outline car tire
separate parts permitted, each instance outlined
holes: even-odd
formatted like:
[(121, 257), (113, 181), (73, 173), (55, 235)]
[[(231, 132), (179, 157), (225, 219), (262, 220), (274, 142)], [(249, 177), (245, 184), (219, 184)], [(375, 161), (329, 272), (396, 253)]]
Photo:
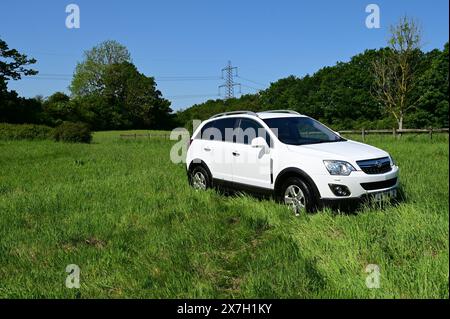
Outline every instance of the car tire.
[(301, 179), (297, 177), (289, 177), (282, 185), (279, 194), (279, 198), (280, 202), (285, 204), (289, 206), (294, 212), (296, 216), (300, 215), (303, 213), (311, 213), (315, 211), (316, 205), (314, 197), (310, 186)]
[(212, 183), (211, 182), (211, 178), (209, 172), (202, 166), (195, 166), (190, 172), (189, 176), (189, 180), (190, 184), (194, 189), (199, 190), (206, 190), (210, 188), (211, 188)]

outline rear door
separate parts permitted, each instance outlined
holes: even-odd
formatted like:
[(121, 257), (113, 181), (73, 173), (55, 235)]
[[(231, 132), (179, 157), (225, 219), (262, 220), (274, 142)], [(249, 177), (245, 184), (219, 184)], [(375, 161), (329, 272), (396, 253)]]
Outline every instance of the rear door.
[(214, 179), (231, 182), (233, 178), (232, 169), (233, 160), (231, 151), (232, 141), (226, 139), (226, 130), (233, 130), (235, 125), (236, 119), (234, 118), (224, 118), (222, 119), (218, 119), (206, 124), (202, 129), (202, 150), (203, 158), (208, 159), (205, 161), (208, 166)]
[(269, 146), (272, 144), (269, 135), (261, 124), (249, 118), (240, 118), (238, 124), (237, 136), (236, 143), (233, 144), (232, 153), (234, 159), (233, 166), (233, 180), (235, 183), (248, 185), (270, 189), (272, 188), (271, 173), (271, 154), (263, 152), (261, 148), (253, 148), (251, 145), (251, 141), (257, 136), (265, 138)]

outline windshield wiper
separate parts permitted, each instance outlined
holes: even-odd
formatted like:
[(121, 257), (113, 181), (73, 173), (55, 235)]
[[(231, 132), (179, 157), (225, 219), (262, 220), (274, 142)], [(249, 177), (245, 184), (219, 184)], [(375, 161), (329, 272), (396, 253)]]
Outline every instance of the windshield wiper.
[(329, 143), (342, 142), (347, 140), (342, 138), (341, 139), (329, 141), (330, 140), (324, 140), (311, 142), (301, 143), (297, 145), (307, 145), (318, 144)]
[(347, 140), (343, 138), (339, 138), (339, 139), (331, 141), (328, 142), (332, 143), (335, 142), (340, 142), (347, 141)]

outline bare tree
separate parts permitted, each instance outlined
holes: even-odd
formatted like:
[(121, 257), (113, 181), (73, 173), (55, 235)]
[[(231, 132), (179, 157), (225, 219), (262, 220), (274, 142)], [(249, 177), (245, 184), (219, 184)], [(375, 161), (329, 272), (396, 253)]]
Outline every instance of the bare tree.
[(404, 116), (409, 110), (415, 106), (416, 101), (411, 101), (411, 95), (416, 83), (416, 71), (417, 55), (420, 51), (422, 35), (420, 27), (416, 21), (405, 16), (401, 18), (397, 25), (391, 26), (391, 36), (389, 42), (389, 47), (383, 52), (381, 57), (373, 62), (374, 82), (374, 95), (379, 102), (384, 106), (387, 112), (393, 115), (396, 120), (398, 125), (398, 129), (403, 129)]

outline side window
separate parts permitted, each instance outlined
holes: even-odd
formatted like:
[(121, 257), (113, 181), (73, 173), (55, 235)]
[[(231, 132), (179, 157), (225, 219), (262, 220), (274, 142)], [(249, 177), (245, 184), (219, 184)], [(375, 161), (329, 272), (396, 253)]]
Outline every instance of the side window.
[(217, 121), (217, 125), (216, 126), (219, 130), (221, 134), (222, 140), (222, 141), (233, 142), (233, 135), (236, 119), (237, 118), (224, 118), (226, 119), (221, 119)]
[(201, 130), (201, 136), (203, 140), (226, 141), (232, 141), (232, 136), (230, 136), (230, 132), (234, 129), (235, 122), (235, 118), (227, 118), (225, 119), (221, 119), (210, 122), (206, 124)]
[(206, 140), (215, 140), (219, 138), (218, 134), (218, 130), (215, 127), (215, 125), (216, 121), (212, 121), (204, 125), (201, 130), (201, 139)]
[(245, 118), (241, 118), (239, 128), (240, 129), (237, 138), (237, 142), (245, 144), (250, 145), (252, 140), (257, 137), (261, 137), (265, 138), (268, 145), (272, 147), (269, 134), (266, 131), (260, 124), (253, 120)]

